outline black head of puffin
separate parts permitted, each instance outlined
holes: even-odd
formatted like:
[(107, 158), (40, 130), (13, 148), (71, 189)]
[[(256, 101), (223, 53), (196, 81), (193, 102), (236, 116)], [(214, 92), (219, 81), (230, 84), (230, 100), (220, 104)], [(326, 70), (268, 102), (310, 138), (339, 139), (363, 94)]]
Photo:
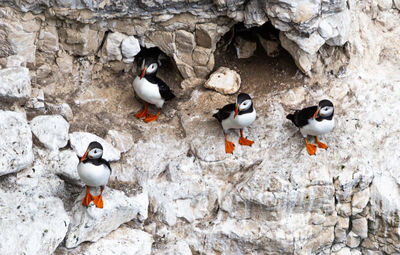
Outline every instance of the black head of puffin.
[[(330, 100), (326, 99), (324, 99), (319, 102), (317, 110), (314, 114), (313, 117), (313, 119), (317, 118), (319, 116), (326, 116), (333, 115), (334, 111), (334, 107), (332, 102)], [(321, 115), (321, 111), (323, 111), (322, 113)]]
[(161, 63), (158, 56), (151, 54), (152, 55), (145, 56), (143, 59), (141, 67), (141, 72), (140, 79), (141, 79), (147, 74), (153, 74), (155, 75), (158, 69), (158, 68), (161, 64)]
[(85, 160), (87, 158), (101, 158), (103, 153), (103, 148), (101, 144), (98, 142), (94, 141), (89, 144), (87, 149), (84, 154), (81, 158), (80, 160), (81, 162)]
[(237, 97), (236, 102), (234, 118), (237, 116), (238, 112), (245, 110), (247, 110), (252, 104), (251, 98), (248, 94), (244, 93), (240, 93)]

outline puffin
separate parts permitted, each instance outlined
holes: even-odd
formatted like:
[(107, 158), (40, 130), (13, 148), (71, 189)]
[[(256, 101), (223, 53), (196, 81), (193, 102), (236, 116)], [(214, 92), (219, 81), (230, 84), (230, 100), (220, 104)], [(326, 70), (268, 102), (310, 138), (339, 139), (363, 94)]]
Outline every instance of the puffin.
[(243, 129), (251, 124), (255, 121), (256, 117), (256, 111), (253, 105), (251, 97), (245, 93), (240, 93), (237, 98), (235, 103), (225, 105), (223, 108), (218, 109), (218, 112), (213, 115), (221, 124), (222, 126), (225, 138), (225, 153), (233, 153), (235, 145), (227, 139), (227, 133), (229, 129), (240, 129), (240, 135), (239, 144), (246, 146), (251, 146), (254, 142), (245, 138), (243, 135)]
[[(103, 146), (98, 142), (94, 141), (89, 144), (85, 153), (81, 158), (77, 168), (80, 178), (86, 185), (86, 194), (82, 201), (82, 205), (86, 207), (93, 201), (97, 208), (103, 208), (103, 202), (102, 195), (104, 188), (108, 182), (112, 170), (111, 169), (109, 162), (102, 158), (103, 152)], [(99, 196), (93, 196), (90, 192), (90, 187), (101, 187), (101, 192)]]
[(326, 149), (329, 147), (327, 145), (319, 141), (318, 136), (323, 135), (329, 133), (333, 129), (335, 124), (334, 117), (334, 108), (333, 103), (329, 100), (325, 99), (320, 101), (317, 105), (297, 110), (292, 114), (287, 115), (286, 118), (292, 121), (295, 126), (299, 128), (302, 135), (306, 144), (307, 152), (311, 155), (316, 155), (316, 145), (310, 144), (307, 140), (307, 136), (315, 136), (315, 141), (319, 148)]
[[(145, 103), (144, 109), (136, 114), (135, 115), (136, 118), (144, 118), (144, 121), (147, 123), (154, 121), (157, 119), (160, 113), (161, 109), (165, 102), (175, 98), (175, 96), (167, 84), (156, 76), (158, 68), (161, 66), (160, 55), (152, 51), (148, 51), (143, 54), (143, 58), (141, 66), (141, 74), (134, 79), (133, 84), (134, 90), (138, 97), (142, 99)], [(155, 105), (158, 109), (156, 116), (148, 113), (148, 107), (149, 103)]]

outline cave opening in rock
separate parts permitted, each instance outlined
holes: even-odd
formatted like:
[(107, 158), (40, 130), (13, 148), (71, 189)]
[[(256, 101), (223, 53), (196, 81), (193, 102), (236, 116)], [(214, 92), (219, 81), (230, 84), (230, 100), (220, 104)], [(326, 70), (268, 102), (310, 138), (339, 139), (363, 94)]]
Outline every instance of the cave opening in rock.
[(259, 27), (246, 28), (243, 23), (236, 23), (229, 32), (224, 35), (218, 43), (215, 55), (215, 68), (222, 66), (227, 67), (236, 71), (240, 74), (242, 82), (241, 91), (251, 91), (254, 93), (267, 92), (291, 88), (300, 85), (302, 75), (291, 56), (286, 50), (281, 47), (279, 39), (279, 30), (273, 27), (270, 21)]
[(144, 56), (149, 54), (158, 55), (161, 66), (160, 65), (157, 72), (157, 76), (163, 80), (173, 91), (176, 94), (178, 94), (180, 90), (180, 86), (179, 86), (183, 79), (178, 69), (174, 60), (160, 49), (161, 48), (155, 47), (151, 47), (147, 48), (145, 47), (141, 47), (141, 51), (135, 58), (134, 67), (133, 71), (135, 75), (140, 75), (142, 61)]

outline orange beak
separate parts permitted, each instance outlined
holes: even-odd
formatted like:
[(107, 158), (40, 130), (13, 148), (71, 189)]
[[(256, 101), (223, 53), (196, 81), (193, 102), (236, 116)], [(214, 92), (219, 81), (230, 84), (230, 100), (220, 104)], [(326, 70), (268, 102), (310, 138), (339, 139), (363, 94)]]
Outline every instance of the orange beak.
[(142, 71), (140, 76), (140, 80), (141, 79), (144, 77), (147, 67), (145, 67)]
[(88, 149), (81, 158), (80, 161), (81, 162), (85, 160), (88, 152)]
[(235, 114), (234, 113), (234, 117), (235, 119), (238, 113), (238, 111), (239, 105), (236, 105)]
[(313, 119), (315, 119), (317, 115), (321, 108), (319, 106), (317, 110), (314, 114), (313, 117)]

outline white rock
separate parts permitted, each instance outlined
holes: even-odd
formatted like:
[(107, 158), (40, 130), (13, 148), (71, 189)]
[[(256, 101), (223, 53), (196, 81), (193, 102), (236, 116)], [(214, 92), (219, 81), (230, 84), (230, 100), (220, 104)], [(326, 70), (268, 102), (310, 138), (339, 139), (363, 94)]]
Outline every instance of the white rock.
[(106, 137), (106, 140), (123, 153), (124, 153), (130, 150), (132, 147), (134, 143), (132, 136), (132, 135), (126, 132), (122, 132), (114, 130), (109, 130)]
[[(91, 202), (87, 208), (82, 206), (81, 202), (86, 192), (86, 188), (76, 200), (72, 212), (73, 217), (66, 238), (65, 246), (68, 248), (73, 248), (77, 246), (81, 243), (87, 241), (95, 242), (101, 238), (107, 235), (112, 231), (118, 228), (123, 223), (136, 219), (143, 221), (147, 218), (149, 201), (147, 192), (142, 193), (134, 197), (128, 197), (121, 191), (106, 188), (103, 193), (104, 208), (98, 208)], [(94, 191), (90, 191), (94, 195), (98, 195)]]
[(81, 183), (80, 178), (77, 171), (77, 167), (79, 163), (79, 161), (78, 157), (74, 151), (70, 150), (64, 150), (60, 152), (59, 152), (55, 158), (51, 159), (51, 167), (55, 174), (72, 183), (76, 184), (83, 185), (83, 183)]
[(0, 176), (6, 174), (17, 172), (31, 165), (34, 157), (32, 149), (32, 135), (28, 123), (21, 113), (6, 111), (0, 111)]
[(24, 57), (19, 55), (12, 55), (7, 57), (7, 65), (6, 63), (7, 68), (16, 67), (26, 67), (26, 61)]
[(368, 221), (367, 219), (363, 217), (364, 218), (354, 219), (352, 221), (352, 229), (351, 231), (353, 232), (357, 235), (362, 239), (364, 239), (368, 237)]
[(348, 247), (353, 248), (355, 248), (359, 246), (360, 242), (360, 237), (353, 232), (351, 230), (347, 236), (347, 240), (346, 243)]
[(319, 49), (325, 42), (325, 40), (316, 32), (312, 33), (309, 37), (303, 37), (296, 32), (287, 32), (284, 34), (288, 37), (287, 38), (295, 42), (298, 46), (298, 47), (304, 51), (309, 54), (315, 54)]
[(85, 132), (75, 132), (69, 134), (70, 141), (72, 149), (76, 152), (79, 157), (83, 156), (83, 155), (86, 150), (88, 146), (92, 141), (96, 141), (100, 143), (103, 147), (103, 158), (109, 161), (116, 161), (120, 159), (120, 156), (121, 152), (115, 148), (108, 142), (101, 138), (93, 134)]
[(111, 254), (126, 255), (150, 255), (152, 250), (152, 246), (153, 240), (152, 236), (146, 232), (122, 226), (105, 237), (92, 244), (86, 249), (84, 251), (85, 255)]
[(45, 104), (47, 108), (51, 113), (55, 114), (59, 114), (64, 117), (67, 121), (69, 121), (73, 120), (73, 113), (71, 108), (68, 103), (64, 103), (57, 105), (46, 102)]
[(205, 83), (204, 85), (206, 88), (213, 89), (220, 93), (225, 94), (232, 94), (236, 93), (239, 89), (241, 84), (241, 79), (239, 74), (235, 71), (225, 67), (221, 67), (216, 71), (215, 71)]
[(192, 253), (189, 246), (185, 241), (181, 240), (173, 243), (169, 243), (166, 247), (162, 247), (159, 251), (155, 252), (160, 255), (192, 255)]
[(21, 100), (25, 100), (29, 99), (31, 92), (31, 84), (29, 70), (24, 67), (15, 67), (11, 68), (0, 69), (0, 99), (8, 101)]
[(0, 190), (0, 226), (2, 233), (0, 236), (0, 253), (5, 255), (18, 254), (52, 254), (63, 240), (67, 231), (70, 220), (60, 199), (53, 197), (43, 197), (35, 195), (31, 198), (25, 193), (6, 193)]
[(349, 39), (351, 31), (351, 16), (350, 11), (346, 10), (336, 14), (328, 16), (321, 21), (318, 30), (319, 34), (325, 39), (327, 44), (331, 46), (341, 46), (345, 44)]
[(362, 211), (367, 204), (369, 200), (370, 196), (370, 190), (371, 189), (367, 188), (363, 190), (354, 194), (352, 200), (352, 214), (354, 215), (359, 213), (362, 212)]
[(237, 57), (240, 59), (252, 57), (256, 49), (257, 45), (257, 43), (243, 39), (242, 37), (238, 36), (235, 40), (235, 45)]
[(43, 112), (45, 111), (44, 97), (44, 93), (42, 89), (34, 88), (33, 87), (31, 95), (31, 99), (27, 102), (27, 107), (29, 107), (37, 110)]
[(106, 61), (111, 61), (115, 60), (120, 61), (122, 60), (121, 45), (122, 41), (128, 37), (127, 35), (117, 32), (113, 33), (108, 34), (107, 38), (104, 44), (102, 52), (102, 58)]
[(31, 129), (33, 133), (45, 147), (51, 150), (57, 150), (66, 146), (68, 142), (68, 138), (69, 124), (62, 116), (58, 115), (43, 115), (35, 117), (31, 120), (30, 125)]
[(134, 36), (129, 36), (122, 41), (121, 46), (122, 54), (124, 58), (131, 59), (137, 55), (140, 51), (141, 50), (139, 42)]

